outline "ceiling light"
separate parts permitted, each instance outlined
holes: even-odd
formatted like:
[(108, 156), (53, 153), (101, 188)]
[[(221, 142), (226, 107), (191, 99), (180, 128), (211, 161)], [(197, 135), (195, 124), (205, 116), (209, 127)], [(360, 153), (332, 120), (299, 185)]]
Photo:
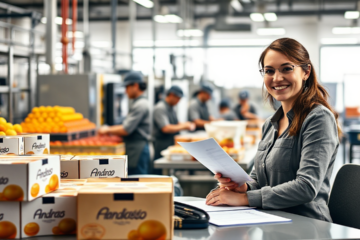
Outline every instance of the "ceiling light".
[(257, 30), (257, 34), (260, 35), (284, 35), (286, 32), (284, 28), (258, 28)]
[(332, 29), (332, 33), (335, 34), (359, 34), (360, 32), (360, 27), (335, 27)]
[[(55, 17), (55, 23), (58, 25), (62, 25), (62, 17)], [(42, 17), (41, 19), (41, 23), (46, 24), (47, 22), (47, 21), (46, 17)], [(72, 24), (72, 20), (68, 18), (66, 21), (66, 23), (67, 25), (71, 25)]]
[(231, 0), (230, 5), (231, 3), (231, 5), (236, 11), (241, 12), (243, 9), (241, 3), (240, 4), (239, 0)]
[(345, 18), (348, 19), (358, 19), (360, 14), (359, 15), (359, 11), (346, 11), (344, 15)]
[(159, 23), (181, 23), (183, 19), (178, 16), (173, 14), (168, 14), (166, 15), (155, 15), (153, 19), (155, 19), (153, 20)]
[(153, 20), (159, 23), (167, 23), (167, 20), (164, 15), (155, 15), (153, 19), (155, 19)]
[(265, 46), (270, 44), (273, 40), (271, 39), (211, 39), (213, 40), (209, 40), (209, 46)]
[(247, 3), (251, 3), (251, 0), (242, 0), (242, 2)]
[(132, 0), (135, 2), (141, 5), (146, 8), (151, 8), (155, 5), (154, 4), (152, 1), (148, 0)]
[(321, 41), (321, 43), (326, 45), (327, 44), (356, 44), (358, 43), (358, 39), (356, 38), (322, 38)]
[(268, 21), (277, 21), (277, 15), (274, 13), (265, 13), (264, 16), (267, 22)]
[(178, 16), (174, 14), (167, 14), (169, 15), (165, 15), (166, 20), (170, 23), (182, 23), (183, 19)]
[(250, 16), (251, 20), (255, 22), (263, 22), (264, 20), (264, 16), (260, 13), (251, 13)]
[(201, 30), (197, 29), (181, 29), (177, 31), (177, 35), (180, 37), (199, 37), (203, 36), (203, 32)]

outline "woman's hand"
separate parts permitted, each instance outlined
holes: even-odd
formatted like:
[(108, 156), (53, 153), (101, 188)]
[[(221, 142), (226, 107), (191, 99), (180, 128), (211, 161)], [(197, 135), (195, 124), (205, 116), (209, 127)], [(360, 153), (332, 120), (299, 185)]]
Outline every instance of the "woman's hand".
[(100, 135), (104, 135), (108, 134), (109, 128), (108, 126), (103, 126), (99, 128), (97, 134)]
[(226, 189), (224, 188), (220, 188), (209, 193), (206, 198), (206, 204), (209, 205), (216, 206), (220, 205), (239, 206), (245, 206), (249, 204), (248, 201), (247, 194), (243, 193), (234, 192)]
[(248, 187), (246, 183), (240, 186), (236, 183), (234, 182), (229, 178), (223, 178), (221, 174), (220, 173), (216, 173), (214, 177), (220, 184), (219, 185), (220, 188), (224, 188), (228, 190), (235, 191), (233, 192), (245, 193), (248, 189)]

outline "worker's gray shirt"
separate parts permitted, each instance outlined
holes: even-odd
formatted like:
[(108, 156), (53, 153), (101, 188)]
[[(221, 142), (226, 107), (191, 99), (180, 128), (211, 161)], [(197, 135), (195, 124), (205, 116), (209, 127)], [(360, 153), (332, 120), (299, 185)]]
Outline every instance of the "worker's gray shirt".
[(123, 126), (126, 131), (129, 135), (123, 138), (125, 141), (134, 140), (143, 140), (148, 141), (150, 138), (150, 129), (149, 105), (148, 101), (145, 97), (141, 96), (134, 100), (134, 101), (131, 105), (129, 112), (124, 121)]
[(193, 121), (192, 122), (197, 119), (205, 120), (208, 121), (210, 120), (210, 116), (209, 111), (207, 107), (206, 103), (202, 103), (196, 96), (195, 98), (191, 100), (188, 111), (188, 115), (189, 121)]
[(178, 133), (171, 134), (167, 134), (162, 132), (162, 128), (163, 128), (168, 125), (173, 124), (178, 124), (178, 119), (175, 111), (173, 107), (168, 104), (165, 100), (158, 102), (154, 108), (153, 117), (154, 121), (153, 132), (154, 139), (166, 137), (170, 137), (172, 138)]
[(238, 120), (237, 116), (236, 115), (230, 108), (229, 111), (225, 113), (220, 113), (220, 118), (228, 121)]
[[(330, 190), (330, 180), (339, 143), (336, 121), (332, 112), (322, 105), (318, 105), (312, 110), (305, 119), (298, 136), (288, 136), (289, 128), (277, 139), (278, 123), (284, 113), (281, 106), (273, 117), (267, 120), (263, 127), (263, 135), (262, 140), (259, 144), (257, 153), (255, 159), (254, 168), (249, 176), (254, 180), (248, 183), (250, 189), (247, 193), (249, 205), (253, 207), (259, 207), (265, 209), (279, 209), (296, 214), (331, 222), (332, 221), (327, 204)], [(290, 125), (294, 117), (294, 112), (291, 110), (287, 115)]]

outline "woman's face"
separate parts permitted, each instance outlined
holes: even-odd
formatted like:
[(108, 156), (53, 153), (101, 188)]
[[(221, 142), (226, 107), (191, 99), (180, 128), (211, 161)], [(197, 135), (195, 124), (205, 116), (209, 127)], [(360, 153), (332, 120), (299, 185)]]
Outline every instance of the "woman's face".
[[(307, 79), (310, 73), (310, 64), (308, 71), (304, 72), (301, 67), (294, 65), (298, 65), (291, 61), (283, 54), (279, 52), (273, 50), (269, 50), (266, 54), (264, 60), (264, 83), (269, 94), (273, 96), (277, 100), (282, 102), (282, 104), (286, 103), (291, 105), (294, 101), (303, 88), (303, 81)], [(281, 73), (277, 70), (280, 69)]]

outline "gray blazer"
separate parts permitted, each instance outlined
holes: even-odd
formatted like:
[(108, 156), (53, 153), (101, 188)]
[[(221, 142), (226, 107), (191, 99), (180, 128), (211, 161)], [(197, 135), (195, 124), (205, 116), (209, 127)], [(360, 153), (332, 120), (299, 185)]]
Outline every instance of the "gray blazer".
[[(318, 105), (309, 113), (302, 125), (300, 132), (297, 136), (288, 136), (289, 128), (285, 130), (283, 134), (277, 138), (278, 122), (284, 113), (282, 107), (279, 108), (272, 118), (267, 119), (262, 130), (263, 136), (258, 148), (255, 158), (254, 168), (250, 175), (253, 181), (247, 182), (250, 189), (247, 193), (250, 206), (266, 209), (280, 209), (292, 213), (330, 222), (332, 221), (329, 210), (327, 205), (329, 196), (330, 186), (330, 180), (339, 143), (336, 121), (332, 112), (322, 105)], [(287, 115), (290, 125), (295, 113), (291, 110)]]

